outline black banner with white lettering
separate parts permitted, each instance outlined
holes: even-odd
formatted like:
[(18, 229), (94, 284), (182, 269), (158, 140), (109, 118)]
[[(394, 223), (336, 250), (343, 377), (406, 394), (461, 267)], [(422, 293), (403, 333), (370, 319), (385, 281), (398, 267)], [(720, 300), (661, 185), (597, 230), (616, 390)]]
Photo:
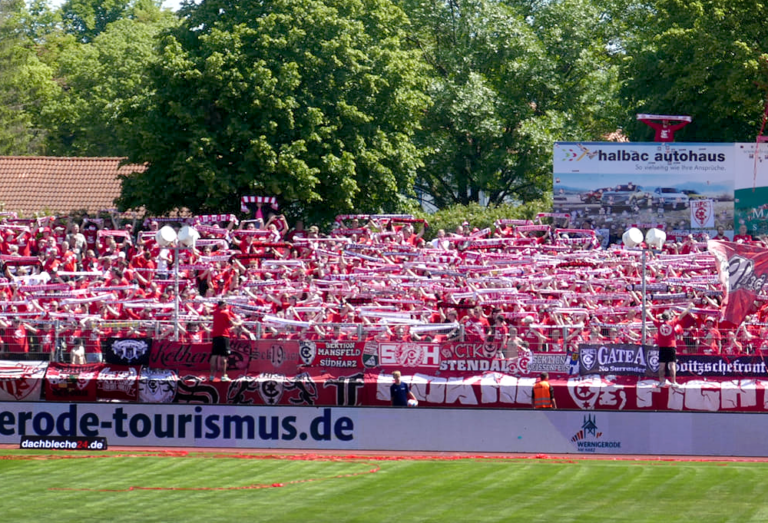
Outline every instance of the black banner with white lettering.
[(109, 337), (103, 348), (103, 354), (106, 363), (117, 365), (149, 365), (152, 345), (152, 339), (148, 338), (119, 338)]
[(637, 375), (641, 376), (657, 372), (658, 368), (658, 349), (651, 347), (644, 347), (639, 345), (623, 344), (608, 344), (604, 345), (579, 345), (579, 363), (581, 375), (597, 374), (630, 375)]
[[(596, 374), (605, 375), (656, 375), (659, 365), (657, 348), (626, 344), (616, 344), (614, 345), (580, 345), (579, 352), (580, 375)], [(740, 356), (716, 355), (677, 355), (677, 376), (686, 377), (763, 377), (768, 377), (768, 367), (763, 356), (748, 355)]]
[(765, 359), (761, 356), (738, 356), (716, 355), (678, 355), (677, 360), (677, 376), (738, 377), (768, 377)]

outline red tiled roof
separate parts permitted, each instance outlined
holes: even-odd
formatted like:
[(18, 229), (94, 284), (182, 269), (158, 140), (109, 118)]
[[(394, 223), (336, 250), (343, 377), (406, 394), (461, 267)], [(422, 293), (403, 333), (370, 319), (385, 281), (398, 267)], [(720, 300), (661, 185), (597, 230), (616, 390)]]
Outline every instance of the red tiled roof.
[(83, 209), (93, 213), (103, 209), (114, 208), (114, 201), (120, 194), (120, 185), (117, 174), (144, 170), (146, 166), (126, 165), (119, 167), (124, 158), (28, 157), (16, 157), (0, 156), (0, 204), (4, 205), (4, 210), (17, 212), (26, 216), (45, 211), (63, 214)]

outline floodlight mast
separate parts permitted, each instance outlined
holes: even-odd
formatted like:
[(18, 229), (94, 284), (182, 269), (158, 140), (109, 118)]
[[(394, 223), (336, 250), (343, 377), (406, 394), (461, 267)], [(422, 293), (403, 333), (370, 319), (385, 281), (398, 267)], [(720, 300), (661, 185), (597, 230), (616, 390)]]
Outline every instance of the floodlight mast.
[(645, 246), (642, 246), (643, 240), (643, 235), (640, 229), (634, 227), (625, 231), (622, 237), (622, 242), (627, 249), (636, 250), (640, 245), (642, 270), (641, 277), (642, 309), (641, 345), (645, 346), (647, 337), (647, 299), (646, 295), (647, 283), (647, 252), (661, 251), (666, 239), (666, 233), (660, 229), (654, 228), (649, 229), (645, 236)]
[(179, 285), (179, 252), (182, 248), (187, 249), (194, 248), (195, 242), (200, 236), (197, 230), (192, 227), (184, 225), (178, 234), (171, 226), (163, 226), (156, 234), (156, 240), (159, 246), (173, 249), (174, 255), (174, 314), (173, 318), (174, 328), (174, 341), (179, 341), (179, 310), (180, 306)]

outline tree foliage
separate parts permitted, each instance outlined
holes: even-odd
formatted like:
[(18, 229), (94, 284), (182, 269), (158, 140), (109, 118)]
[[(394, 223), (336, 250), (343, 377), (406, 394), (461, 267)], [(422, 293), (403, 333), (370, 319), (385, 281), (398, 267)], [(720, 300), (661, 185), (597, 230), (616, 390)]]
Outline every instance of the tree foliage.
[(409, 23), (403, 12), (385, 0), (279, 0), (272, 2), (237, 2), (229, 0), (211, 0), (185, 8), (181, 27), (163, 38), (160, 61), (152, 74), (154, 93), (150, 105), (131, 114), (137, 125), (130, 151), (130, 161), (150, 163), (147, 172), (124, 177), (120, 206), (127, 208), (145, 205), (152, 212), (164, 212), (181, 206), (195, 211), (238, 210), (240, 195), (276, 195), (295, 214), (320, 222), (338, 213), (357, 211), (394, 211), (401, 207), (401, 194), (409, 191), (421, 156), (411, 139), (428, 100), (421, 90), (424, 76), (417, 53), (403, 49), (404, 29)]
[(61, 16), (64, 22), (64, 26), (67, 32), (76, 36), (80, 42), (87, 43), (93, 41), (97, 36), (105, 31), (110, 24), (121, 19), (132, 18), (143, 12), (150, 10), (158, 10), (161, 2), (153, 0), (66, 0), (61, 7)]
[(23, 20), (27, 14), (23, 0), (0, 0), (0, 155), (21, 155), (40, 153), (45, 132), (36, 125), (40, 113), (59, 88), (53, 81), (52, 70), (38, 59), (34, 43), (25, 31)]
[(128, 152), (126, 145), (133, 128), (129, 113), (143, 110), (148, 104), (151, 86), (146, 78), (148, 71), (158, 58), (156, 47), (158, 35), (177, 21), (171, 14), (150, 5), (150, 9), (135, 17), (115, 20), (90, 42), (82, 43), (65, 38), (58, 38), (55, 61), (57, 78), (66, 88), (47, 106), (43, 116), (45, 125), (48, 130), (47, 153), (52, 155), (75, 156), (126, 156)]
[(441, 209), (431, 215), (423, 214), (419, 215), (428, 220), (429, 226), (424, 235), (425, 239), (430, 240), (436, 237), (438, 231), (442, 229), (449, 233), (454, 231), (465, 222), (469, 223), (470, 227), (479, 229), (492, 228), (497, 220), (504, 218), (519, 219), (534, 219), (539, 212), (550, 212), (552, 208), (552, 200), (551, 195), (547, 195), (539, 200), (533, 200), (521, 205), (501, 204), (497, 206), (483, 206), (475, 202), (465, 205), (457, 204)]
[[(678, 133), (677, 140), (713, 142), (752, 141), (760, 128), (768, 84), (768, 26), (764, 23), (768, 13), (766, 4), (751, 2), (730, 2), (723, 0), (655, 0), (644, 12), (626, 45), (626, 57), (623, 73), (625, 84), (622, 92), (627, 106), (632, 112), (691, 115), (694, 122)], [(631, 139), (652, 139), (653, 131), (636, 123), (630, 129)]]
[(768, 35), (764, 4), (707, 0), (441, 0), (278, 0), (270, 2), (219, 0), (186, 3), (181, 20), (160, 11), (158, 0), (66, 0), (58, 10), (46, 0), (0, 0), (0, 154), (123, 156), (150, 166), (147, 172), (124, 178), (121, 207), (142, 207), (160, 213), (183, 206), (197, 212), (236, 212), (241, 195), (277, 195), (289, 213), (319, 223), (339, 213), (411, 210), (416, 193), (441, 208), (468, 204), (536, 201), (550, 190), (552, 143), (556, 140), (599, 140), (623, 122), (632, 139), (651, 139), (652, 131), (633, 119), (635, 112), (693, 115), (694, 122), (678, 133), (678, 141), (751, 141), (760, 128), (768, 86)]
[(510, 198), (524, 201), (540, 197), (551, 185), (551, 149), (555, 139), (594, 139), (615, 128), (619, 112), (615, 94), (618, 87), (617, 68), (609, 56), (607, 43), (611, 33), (604, 28), (607, 23), (594, 3), (587, 0), (565, 0), (550, 2), (529, 2), (477, 0), (436, 2), (403, 0), (415, 28), (411, 37), (432, 69), (430, 93), (434, 102), (418, 138), (430, 150), (416, 187), (430, 196), (438, 207), (459, 203), (478, 202), (483, 192), (491, 204), (498, 204)]

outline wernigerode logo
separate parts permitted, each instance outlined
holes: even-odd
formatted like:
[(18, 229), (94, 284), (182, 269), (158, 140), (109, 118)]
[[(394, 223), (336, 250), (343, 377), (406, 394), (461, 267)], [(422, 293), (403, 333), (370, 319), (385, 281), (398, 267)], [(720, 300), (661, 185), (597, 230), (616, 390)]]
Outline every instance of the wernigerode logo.
[(576, 444), (577, 452), (588, 453), (595, 453), (604, 449), (613, 450), (621, 448), (621, 441), (607, 441), (603, 439), (603, 433), (598, 429), (597, 418), (596, 414), (588, 414), (584, 416), (581, 428), (571, 437), (571, 442)]

